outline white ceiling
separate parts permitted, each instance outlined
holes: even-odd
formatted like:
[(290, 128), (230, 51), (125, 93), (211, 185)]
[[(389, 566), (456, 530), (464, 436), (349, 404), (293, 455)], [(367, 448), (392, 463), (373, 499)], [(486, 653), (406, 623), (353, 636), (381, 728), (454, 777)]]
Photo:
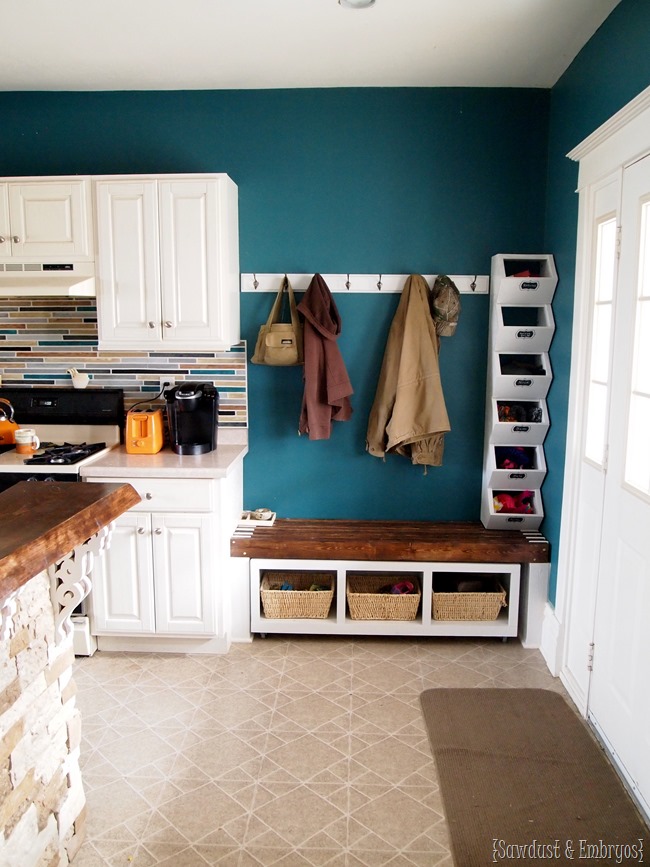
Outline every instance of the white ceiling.
[(344, 9), (334, 0), (108, 0), (3, 0), (0, 4), (2, 47), (0, 54), (0, 90), (134, 90), (416, 86), (551, 87), (620, 0), (377, 0), (374, 7), (364, 10)]

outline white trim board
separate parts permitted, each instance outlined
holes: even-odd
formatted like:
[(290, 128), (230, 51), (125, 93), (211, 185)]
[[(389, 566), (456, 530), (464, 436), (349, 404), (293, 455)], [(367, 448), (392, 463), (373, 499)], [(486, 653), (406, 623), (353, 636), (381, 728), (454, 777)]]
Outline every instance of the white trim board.
[[(331, 292), (380, 293), (402, 293), (408, 274), (321, 274)], [(277, 292), (285, 273), (247, 273), (241, 275), (241, 292)], [(462, 294), (489, 294), (489, 275), (448, 275)], [(287, 274), (294, 292), (305, 292), (315, 274)], [(438, 275), (422, 275), (431, 287)], [(476, 287), (472, 290), (472, 282)]]

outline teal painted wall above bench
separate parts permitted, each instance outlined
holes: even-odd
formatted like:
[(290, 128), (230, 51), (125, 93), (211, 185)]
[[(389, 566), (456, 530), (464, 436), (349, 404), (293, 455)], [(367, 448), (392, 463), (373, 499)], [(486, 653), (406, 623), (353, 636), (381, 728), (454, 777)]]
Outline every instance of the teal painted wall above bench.
[[(319, 90), (0, 94), (2, 175), (22, 175), (224, 171), (239, 185), (240, 265), (242, 272), (365, 273), (489, 273), (491, 254), (507, 251), (539, 251), (543, 240), (549, 93), (544, 90), (458, 89), (327, 89)], [(245, 463), (245, 506), (270, 506), (283, 516), (479, 520), (488, 306), (487, 296), (463, 297), (461, 320), (456, 336), (443, 339), (441, 354), (443, 382), (453, 429), (447, 438), (444, 466), (427, 472), (394, 455), (383, 462), (365, 453), (365, 433), (388, 332), (398, 295), (335, 296), (344, 322), (340, 345), (354, 388), (352, 421), (336, 425), (331, 440), (314, 443), (297, 435), (302, 389), (301, 370), (248, 367), (250, 451)], [(270, 308), (271, 295), (242, 295), (242, 337), (251, 345)]]

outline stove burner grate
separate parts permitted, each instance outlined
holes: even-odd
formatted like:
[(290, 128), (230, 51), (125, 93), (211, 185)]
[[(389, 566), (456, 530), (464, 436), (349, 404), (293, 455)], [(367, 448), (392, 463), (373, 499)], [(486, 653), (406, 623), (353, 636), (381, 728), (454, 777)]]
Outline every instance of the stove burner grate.
[(45, 449), (43, 453), (24, 460), (25, 464), (36, 465), (68, 465), (75, 464), (79, 462), (93, 454), (106, 448), (106, 442), (100, 443), (92, 443), (52, 445)]

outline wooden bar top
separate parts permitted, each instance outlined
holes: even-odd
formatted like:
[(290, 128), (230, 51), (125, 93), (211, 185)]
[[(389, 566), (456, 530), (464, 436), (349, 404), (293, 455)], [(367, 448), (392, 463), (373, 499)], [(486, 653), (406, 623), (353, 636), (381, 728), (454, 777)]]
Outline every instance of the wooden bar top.
[(549, 563), (549, 544), (541, 534), (533, 532), (487, 530), (478, 522), (425, 522), (389, 521), (277, 519), (271, 527), (256, 527), (251, 537), (235, 536), (231, 537), (231, 555), (235, 557), (288, 559), (340, 559), (374, 561), (520, 563)]
[(0, 603), (34, 576), (69, 553), (75, 546), (84, 542), (120, 515), (140, 501), (140, 497), (130, 484), (49, 483), (24, 481), (15, 485), (0, 494)]

